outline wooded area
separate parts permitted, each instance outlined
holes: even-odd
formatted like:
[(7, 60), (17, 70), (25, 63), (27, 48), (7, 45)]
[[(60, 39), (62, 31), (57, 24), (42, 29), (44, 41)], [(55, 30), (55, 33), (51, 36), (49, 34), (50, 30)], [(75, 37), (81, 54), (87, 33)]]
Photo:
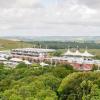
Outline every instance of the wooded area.
[[(46, 67), (42, 68), (41, 66), (37, 65), (28, 66), (23, 63), (21, 63), (14, 69), (7, 69), (7, 66), (4, 66), (2, 63), (0, 66), (0, 99), (3, 100), (100, 100), (100, 73), (98, 72), (78, 72), (73, 69), (72, 66), (68, 65), (57, 65), (57, 67), (51, 66)], [(40, 67), (38, 69), (34, 69), (34, 67), (38, 67), (36, 66)]]

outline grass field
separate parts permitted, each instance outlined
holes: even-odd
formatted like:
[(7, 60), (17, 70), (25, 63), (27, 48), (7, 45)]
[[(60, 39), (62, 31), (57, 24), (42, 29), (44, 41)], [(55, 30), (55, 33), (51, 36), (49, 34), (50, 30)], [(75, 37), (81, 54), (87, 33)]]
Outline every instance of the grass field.
[(0, 39), (0, 50), (9, 50), (7, 49), (11, 50), (9, 49), (19, 48), (28, 47), (32, 47), (32, 44), (27, 43), (20, 41), (16, 41), (8, 40)]

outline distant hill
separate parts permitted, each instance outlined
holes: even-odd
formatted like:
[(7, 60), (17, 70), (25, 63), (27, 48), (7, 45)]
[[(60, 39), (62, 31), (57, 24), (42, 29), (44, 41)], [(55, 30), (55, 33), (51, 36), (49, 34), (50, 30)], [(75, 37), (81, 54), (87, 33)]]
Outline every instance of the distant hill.
[(32, 45), (31, 44), (20, 41), (17, 41), (13, 40), (15, 41), (12, 40), (0, 39), (0, 50), (4, 50), (16, 48), (27, 47), (31, 47)]
[(19, 36), (16, 37), (12, 36), (14, 37), (8, 36), (10, 37), (1, 37), (5, 39), (18, 40), (31, 41), (70, 41), (74, 42), (72, 41), (83, 42), (91, 42), (100, 41), (100, 36), (88, 36), (90, 37), (84, 36), (27, 36), (17, 37)]

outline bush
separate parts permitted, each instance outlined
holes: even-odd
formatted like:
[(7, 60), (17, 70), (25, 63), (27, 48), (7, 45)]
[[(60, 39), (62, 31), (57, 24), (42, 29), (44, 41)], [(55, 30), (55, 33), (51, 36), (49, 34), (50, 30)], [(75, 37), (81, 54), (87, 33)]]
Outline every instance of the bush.
[(26, 68), (28, 66), (23, 62), (19, 63), (16, 67), (17, 68)]

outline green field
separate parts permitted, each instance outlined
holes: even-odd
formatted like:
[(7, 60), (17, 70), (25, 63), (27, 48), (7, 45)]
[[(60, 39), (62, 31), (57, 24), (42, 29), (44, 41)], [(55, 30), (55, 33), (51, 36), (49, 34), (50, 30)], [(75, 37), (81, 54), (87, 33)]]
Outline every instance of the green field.
[(16, 41), (8, 40), (0, 39), (0, 50), (7, 50), (17, 48), (30, 47), (32, 47), (32, 44), (27, 43), (22, 41)]

